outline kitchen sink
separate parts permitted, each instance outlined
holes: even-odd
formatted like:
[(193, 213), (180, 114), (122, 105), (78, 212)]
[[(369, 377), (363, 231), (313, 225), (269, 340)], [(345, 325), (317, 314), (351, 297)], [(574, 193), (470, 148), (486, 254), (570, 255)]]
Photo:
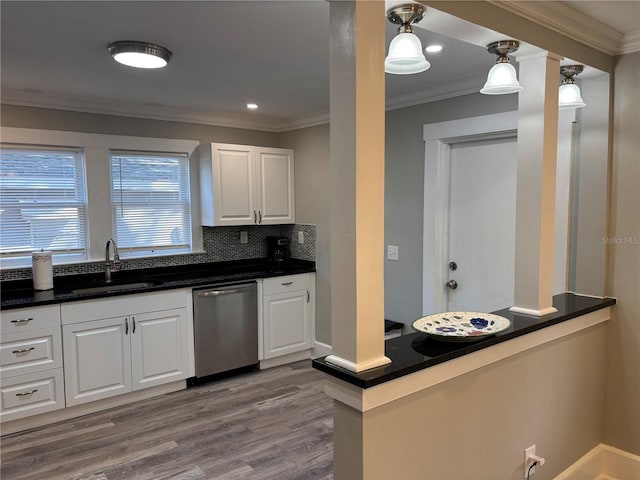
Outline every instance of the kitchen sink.
[(106, 293), (145, 288), (154, 286), (158, 284), (158, 282), (150, 282), (137, 282), (122, 284), (114, 284), (84, 288), (80, 288), (72, 290), (72, 293), (80, 294), (99, 293)]

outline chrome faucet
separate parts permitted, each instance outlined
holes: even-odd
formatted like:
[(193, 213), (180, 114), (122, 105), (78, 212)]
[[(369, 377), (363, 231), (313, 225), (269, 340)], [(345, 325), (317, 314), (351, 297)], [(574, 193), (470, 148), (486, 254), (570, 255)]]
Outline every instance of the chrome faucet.
[[(120, 260), (116, 242), (112, 238), (107, 241), (106, 245), (105, 254), (105, 282), (109, 284), (112, 280), (111, 275), (112, 271), (118, 271), (120, 267)], [(110, 245), (113, 245), (113, 262), (110, 258)]]

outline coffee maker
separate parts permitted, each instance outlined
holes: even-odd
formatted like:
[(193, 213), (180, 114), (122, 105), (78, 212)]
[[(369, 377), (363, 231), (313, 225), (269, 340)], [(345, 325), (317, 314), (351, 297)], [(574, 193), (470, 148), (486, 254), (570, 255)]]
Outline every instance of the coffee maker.
[(277, 265), (281, 265), (288, 262), (290, 258), (290, 250), (289, 246), (290, 242), (288, 237), (278, 236), (266, 236), (267, 244), (267, 257), (269, 261)]

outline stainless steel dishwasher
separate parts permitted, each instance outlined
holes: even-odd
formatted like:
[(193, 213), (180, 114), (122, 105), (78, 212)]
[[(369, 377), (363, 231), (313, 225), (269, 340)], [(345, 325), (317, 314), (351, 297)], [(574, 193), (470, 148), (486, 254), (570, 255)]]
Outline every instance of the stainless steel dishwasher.
[(194, 322), (195, 352), (195, 363), (196, 377), (199, 378), (251, 365), (258, 364), (258, 333), (257, 288), (256, 282), (204, 287), (193, 290)]

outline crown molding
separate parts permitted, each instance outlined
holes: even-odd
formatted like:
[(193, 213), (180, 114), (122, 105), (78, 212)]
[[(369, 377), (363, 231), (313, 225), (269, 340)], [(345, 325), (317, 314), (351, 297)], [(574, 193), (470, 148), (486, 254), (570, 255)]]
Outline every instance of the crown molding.
[(483, 74), (463, 78), (451, 83), (434, 88), (428, 88), (423, 91), (391, 98), (386, 103), (386, 110), (394, 110), (432, 102), (474, 93), (478, 93), (486, 80), (486, 76)]
[(2, 88), (2, 104), (90, 113), (167, 121), (172, 121), (201, 124), (224, 127), (276, 132), (283, 131), (289, 124), (275, 120), (249, 121), (195, 111), (190, 111), (159, 105), (152, 105), (135, 103), (107, 101), (96, 98), (28, 91), (18, 89)]
[(594, 49), (610, 55), (614, 55), (622, 53), (624, 35), (616, 30), (558, 1), (553, 0), (541, 1), (520, 1), (488, 0), (488, 2), (500, 8), (532, 21), (573, 39)]
[[(198, 112), (189, 111), (158, 105), (152, 105), (107, 101), (101, 99), (68, 95), (61, 95), (6, 88), (2, 90), (2, 104), (108, 115), (166, 121), (184, 122), (232, 128), (237, 128), (278, 133), (312, 127), (329, 123), (329, 113), (321, 114), (289, 121), (246, 121)], [(464, 78), (440, 87), (426, 89), (418, 92), (389, 99), (386, 104), (386, 110), (394, 110), (478, 92), (484, 81), (484, 75)]]
[(636, 52), (640, 51), (640, 30), (631, 33), (625, 34), (622, 44), (621, 54), (627, 54)]

